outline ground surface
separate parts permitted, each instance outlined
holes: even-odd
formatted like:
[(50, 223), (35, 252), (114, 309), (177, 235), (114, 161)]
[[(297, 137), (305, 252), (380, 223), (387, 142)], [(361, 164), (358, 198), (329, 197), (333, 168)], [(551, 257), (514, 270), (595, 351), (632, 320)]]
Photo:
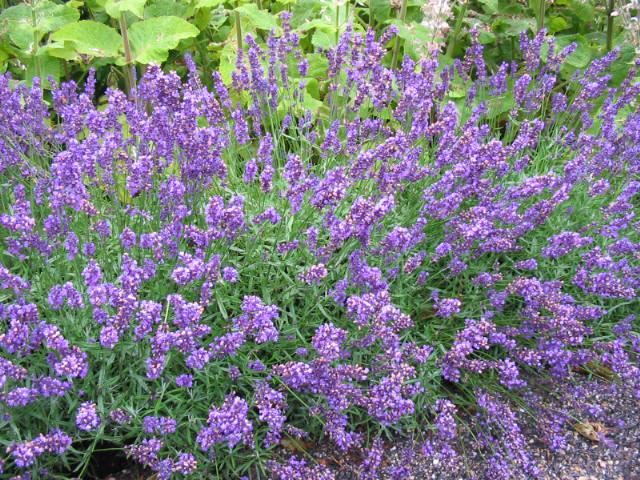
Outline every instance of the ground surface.
[[(537, 439), (535, 418), (530, 417), (524, 422), (523, 429), (528, 439), (530, 450), (542, 472), (541, 480), (640, 480), (640, 401), (620, 392), (611, 392), (606, 383), (600, 388), (591, 388), (591, 384), (584, 382), (585, 401), (602, 407), (602, 421), (593, 422), (594, 426), (605, 428), (604, 438), (595, 441), (588, 438), (591, 432), (579, 433), (580, 427), (567, 431), (567, 448), (559, 452), (552, 452)], [(387, 446), (384, 467), (409, 466), (410, 474), (405, 480), (462, 480), (483, 479), (483, 455), (466, 449), (465, 461), (457, 470), (452, 470), (420, 455), (412, 455), (406, 453), (416, 449), (416, 443), (409, 440), (403, 440)], [(347, 462), (324, 450), (317, 453), (321, 462), (333, 465), (339, 473), (338, 478), (346, 480), (357, 478)], [(554, 409), (563, 408), (563, 400), (552, 393), (544, 395), (544, 403)], [(473, 443), (471, 437), (461, 439), (467, 446)], [(380, 480), (392, 478), (384, 475)]]
[[(580, 428), (567, 431), (567, 448), (560, 452), (552, 452), (537, 440), (535, 418), (522, 416), (529, 419), (522, 427), (529, 440), (529, 447), (542, 472), (541, 480), (640, 480), (640, 401), (619, 392), (611, 392), (605, 383), (602, 388), (593, 388), (585, 381), (584, 387), (585, 401), (603, 408), (602, 420), (592, 424), (605, 429), (604, 437), (596, 441), (589, 439), (590, 431), (579, 432)], [(383, 467), (408, 466), (410, 471), (405, 480), (468, 480), (482, 478), (484, 460), (481, 453), (466, 450), (465, 460), (458, 469), (452, 470), (420, 455), (407, 455), (408, 451), (415, 450), (420, 446), (406, 438), (387, 445)], [(339, 480), (357, 479), (353, 466), (357, 459), (341, 456), (327, 446), (315, 450), (313, 454), (317, 461), (332, 468)], [(103, 480), (148, 480), (154, 476), (137, 468), (133, 467), (119, 473), (108, 476)], [(552, 408), (564, 408), (563, 400), (548, 391), (544, 397), (545, 404)], [(471, 437), (461, 439), (468, 445), (472, 444)], [(380, 480), (387, 480), (390, 476), (383, 476)]]

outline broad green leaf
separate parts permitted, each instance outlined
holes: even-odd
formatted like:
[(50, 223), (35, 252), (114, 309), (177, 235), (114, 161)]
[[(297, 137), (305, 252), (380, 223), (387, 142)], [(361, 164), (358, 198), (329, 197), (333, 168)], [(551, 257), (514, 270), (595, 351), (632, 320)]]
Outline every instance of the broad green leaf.
[(319, 87), (318, 80), (314, 78), (306, 78), (306, 92), (312, 97), (316, 99), (320, 99), (320, 92)]
[(463, 82), (459, 79), (455, 79), (451, 84), (450, 88), (447, 94), (448, 98), (456, 99), (465, 98), (467, 95), (467, 88)]
[(497, 0), (479, 0), (483, 7), (484, 12), (490, 15), (494, 15), (500, 12), (499, 4), (499, 1)]
[(7, 65), (7, 61), (9, 58), (9, 53), (4, 50), (4, 49), (0, 48), (0, 73), (4, 73), (6, 71)]
[(143, 18), (144, 14), (144, 7), (147, 0), (106, 0), (103, 4), (106, 13), (113, 18), (119, 18), (121, 13), (129, 12), (139, 18)]
[(627, 75), (633, 63), (635, 56), (635, 48), (631, 45), (628, 44), (621, 46), (621, 50), (619, 55), (610, 68), (612, 75), (612, 81), (613, 85), (618, 86)]
[(510, 92), (505, 95), (500, 97), (492, 97), (488, 100), (487, 105), (487, 117), (492, 119), (510, 111), (514, 107), (515, 103), (513, 96)]
[(331, 30), (335, 31), (335, 28), (334, 24), (329, 24), (325, 19), (317, 19), (309, 20), (299, 25), (296, 29), (296, 31), (303, 32), (314, 28), (318, 28), (326, 30), (332, 29)]
[(292, 12), (291, 25), (295, 28), (312, 18), (318, 17), (321, 13), (324, 3), (320, 0), (298, 0), (292, 7)]
[(42, 0), (35, 3), (34, 7), (24, 3), (5, 9), (0, 15), (0, 32), (7, 31), (12, 42), (19, 48), (26, 51), (32, 49), (34, 40), (40, 41), (43, 35), (79, 19), (79, 13), (77, 9), (67, 5), (59, 5), (47, 0)]
[(23, 3), (4, 10), (0, 16), (0, 31), (7, 32), (10, 39), (16, 46), (22, 50), (27, 51), (31, 50), (34, 38), (33, 34), (32, 17), (32, 11), (29, 5)]
[(591, 60), (591, 49), (587, 40), (582, 35), (564, 35), (556, 37), (557, 46), (561, 49), (565, 47), (571, 43), (575, 42), (577, 47), (575, 51), (566, 59), (566, 64), (576, 68), (583, 68), (587, 66)]
[(196, 8), (212, 8), (222, 4), (226, 1), (224, 0), (197, 0), (195, 4)]
[(328, 29), (316, 29), (312, 37), (312, 44), (317, 48), (329, 49), (336, 46), (336, 36), (335, 32)]
[(69, 23), (77, 21), (80, 17), (78, 10), (71, 6), (63, 4), (57, 4), (47, 0), (41, 0), (35, 4), (36, 22), (36, 31), (43, 33), (48, 33), (56, 30)]
[(232, 73), (235, 69), (235, 67), (237, 56), (237, 46), (232, 42), (227, 42), (223, 48), (220, 55), (219, 71), (223, 81), (227, 85), (231, 84), (232, 77)]
[(594, 20), (595, 12), (594, 6), (589, 2), (578, 0), (572, 0), (570, 3), (570, 7), (571, 13), (577, 17), (581, 21), (585, 23), (589, 23)]
[(164, 16), (152, 18), (135, 23), (129, 27), (129, 39), (132, 47), (134, 60), (139, 63), (146, 64), (164, 62), (167, 58), (170, 50), (176, 48), (181, 40), (194, 37), (199, 34), (199, 30), (194, 26), (185, 20), (174, 16)]
[(84, 20), (79, 22), (66, 25), (51, 35), (51, 39), (58, 42), (69, 42), (78, 53), (95, 57), (113, 57), (117, 55), (122, 46), (122, 39), (116, 30), (101, 23), (88, 20)]
[(305, 56), (309, 64), (307, 76), (314, 78), (319, 79), (325, 78), (327, 73), (328, 67), (328, 60), (326, 56), (318, 53), (312, 53)]
[(204, 8), (202, 9), (197, 9), (195, 14), (193, 20), (194, 25), (200, 30), (205, 30), (209, 24), (211, 20), (212, 15), (211, 14), (211, 10), (208, 8)]
[(39, 53), (45, 54), (53, 57), (63, 59), (68, 61), (72, 61), (78, 59), (78, 54), (77, 52), (70, 43), (66, 46), (64, 42), (50, 42), (39, 49)]
[[(391, 15), (391, 3), (387, 0), (371, 0), (368, 7), (371, 11), (372, 15), (376, 22), (382, 23), (389, 19)], [(367, 16), (369, 13), (367, 11)]]
[(240, 15), (242, 19), (244, 19), (250, 27), (263, 30), (279, 29), (276, 19), (276, 17), (267, 11), (258, 9), (256, 4), (251, 3), (240, 6), (235, 9)]
[(27, 84), (31, 85), (34, 77), (38, 76), (38, 70), (41, 78), (41, 85), (45, 88), (50, 87), (48, 78), (52, 76), (55, 81), (59, 80), (61, 73), (61, 62), (58, 58), (54, 58), (47, 55), (38, 55), (30, 58), (26, 63), (26, 68), (25, 77)]
[(505, 33), (510, 36), (519, 36), (523, 32), (530, 30), (534, 30), (536, 26), (536, 20), (532, 18), (523, 19), (510, 19), (506, 20), (507, 26)]
[(478, 37), (481, 44), (485, 45), (489, 44), (493, 44), (496, 40), (496, 36), (491, 32), (485, 31), (480, 31)]
[(398, 30), (397, 36), (404, 40), (412, 40), (414, 33), (409, 27), (406, 23), (398, 19), (394, 19), (389, 22), (396, 26)]
[(524, 1), (522, 3), (509, 0), (499, 0), (499, 11), (500, 15), (506, 18), (511, 17), (522, 15), (529, 15), (527, 3), (528, 2)]
[(317, 114), (320, 109), (323, 106), (323, 102), (314, 98), (309, 92), (305, 91), (302, 103), (304, 107), (310, 111), (314, 114)]
[(177, 2), (174, 0), (155, 0), (144, 8), (144, 18), (150, 18), (162, 16), (175, 16), (183, 18), (186, 18), (193, 14), (194, 9), (186, 3), (181, 2)]
[(554, 16), (549, 19), (548, 24), (548, 28), (551, 33), (555, 33), (569, 28), (570, 26), (566, 19), (560, 16)]

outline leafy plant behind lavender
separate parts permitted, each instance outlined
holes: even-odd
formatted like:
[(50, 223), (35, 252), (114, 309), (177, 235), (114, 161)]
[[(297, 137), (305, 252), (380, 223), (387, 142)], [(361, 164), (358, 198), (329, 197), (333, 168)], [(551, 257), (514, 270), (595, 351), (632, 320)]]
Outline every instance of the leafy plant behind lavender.
[(532, 35), (543, 29), (556, 36), (560, 48), (576, 42), (577, 47), (560, 72), (565, 80), (616, 45), (624, 48), (615, 68), (622, 68), (633, 60), (637, 19), (635, 3), (585, 0), (558, 2), (492, 0), (488, 1), (408, 0), (259, 0), (255, 1), (193, 0), (98, 0), (62, 2), (56, 0), (2, 1), (0, 14), (0, 72), (11, 72), (14, 79), (31, 85), (33, 77), (40, 77), (43, 88), (50, 90), (49, 77), (58, 82), (71, 80), (83, 82), (91, 68), (96, 69), (96, 93), (101, 96), (107, 88), (116, 86), (129, 91), (149, 64), (161, 64), (183, 76), (187, 73), (182, 57), (187, 52), (195, 57), (205, 85), (211, 88), (211, 74), (218, 69), (227, 84), (244, 35), (250, 32), (263, 47), (271, 30), (281, 31), (280, 18), (288, 11), (292, 16), (292, 27), (301, 40), (301, 51), (310, 63), (307, 79), (309, 93), (316, 101), (324, 98), (324, 78), (320, 74), (326, 66), (323, 52), (336, 46), (338, 39), (349, 26), (361, 33), (372, 27), (378, 36), (392, 24), (398, 28), (398, 39), (384, 46), (389, 53), (382, 63), (395, 67), (404, 54), (416, 60), (436, 48), (446, 52), (446, 61), (463, 57), (475, 30), (485, 48), (485, 56), (490, 71), (497, 71), (502, 63), (522, 60), (519, 39), (521, 34)]
[[(265, 48), (248, 34), (227, 85), (216, 70), (207, 89), (192, 58), (186, 56), (187, 80), (152, 65), (130, 93), (108, 88), (106, 104), (96, 107), (95, 72), (90, 70), (82, 88), (73, 83), (51, 84), (51, 105), (46, 105), (37, 79), (31, 88), (0, 77), (1, 214), (0, 313), (1, 456), (4, 473), (25, 478), (92, 476), (98, 453), (122, 451), (163, 478), (193, 475), (198, 478), (334, 478), (331, 471), (305, 454), (309, 444), (325, 441), (340, 452), (358, 453), (363, 462), (351, 466), (363, 478), (381, 477), (384, 442), (393, 435), (412, 435), (425, 455), (449, 466), (463, 460), (457, 442), (463, 413), (474, 415), (481, 428), (474, 446), (486, 456), (486, 478), (534, 477), (539, 473), (520, 429), (521, 409), (537, 414), (540, 438), (557, 450), (573, 420), (564, 412), (550, 412), (529, 393), (528, 380), (542, 375), (568, 386), (578, 371), (606, 370), (628, 395), (640, 395), (636, 310), (640, 283), (638, 219), (640, 119), (635, 68), (614, 88), (610, 71), (619, 51), (595, 60), (565, 88), (559, 74), (576, 46), (561, 48), (543, 34), (521, 40), (524, 61), (489, 72), (481, 43), (474, 43), (461, 60), (443, 67), (436, 57), (402, 59), (396, 71), (385, 66), (386, 45), (395, 41), (392, 27), (379, 38), (348, 29), (326, 54), (327, 95), (314, 102), (308, 98), (308, 59), (299, 53), (299, 40), (284, 14), (282, 30), (269, 36)], [(277, 452), (284, 443), (298, 453), (288, 459)], [(406, 472), (398, 467), (387, 473), (401, 479)]]

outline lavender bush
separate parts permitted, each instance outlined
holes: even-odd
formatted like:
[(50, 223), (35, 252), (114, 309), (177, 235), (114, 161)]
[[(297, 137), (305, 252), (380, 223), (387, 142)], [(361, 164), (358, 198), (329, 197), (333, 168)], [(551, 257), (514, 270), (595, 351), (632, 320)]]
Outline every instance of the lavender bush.
[[(12, 88), (9, 77), (0, 77), (1, 262), (0, 267), (0, 437), (4, 475), (25, 478), (89, 474), (92, 455), (107, 444), (157, 472), (158, 477), (330, 479), (333, 473), (301, 455), (287, 460), (275, 454), (283, 439), (327, 440), (340, 451), (362, 451), (363, 462), (353, 468), (362, 479), (404, 475), (400, 468), (385, 474), (381, 459), (384, 438), (409, 432), (422, 440), (422, 454), (455, 463), (460, 414), (466, 410), (482, 427), (478, 445), (487, 452), (487, 478), (536, 477), (538, 468), (528, 455), (513, 402), (519, 399), (538, 409), (526, 386), (532, 375), (547, 375), (567, 383), (577, 370), (608, 369), (630, 394), (640, 397), (637, 320), (640, 256), (639, 224), (636, 215), (640, 190), (640, 88), (633, 69), (618, 90), (607, 86), (616, 51), (595, 62), (569, 85), (558, 85), (557, 74), (572, 47), (557, 51), (542, 31), (534, 40), (521, 39), (526, 62), (487, 72), (479, 43), (469, 49), (463, 61), (442, 68), (435, 57), (415, 62), (406, 57), (396, 72), (381, 66), (393, 29), (379, 38), (347, 32), (327, 55), (326, 98), (320, 105), (307, 94), (307, 64), (285, 19), (283, 33), (261, 46), (248, 36), (228, 86), (216, 72), (214, 92), (204, 88), (190, 59), (188, 80), (151, 66), (131, 96), (109, 89), (101, 106), (95, 105), (92, 75), (81, 92), (73, 82), (55, 86), (51, 105), (45, 104), (38, 86)], [(568, 420), (550, 411), (540, 428), (552, 447), (559, 449)]]

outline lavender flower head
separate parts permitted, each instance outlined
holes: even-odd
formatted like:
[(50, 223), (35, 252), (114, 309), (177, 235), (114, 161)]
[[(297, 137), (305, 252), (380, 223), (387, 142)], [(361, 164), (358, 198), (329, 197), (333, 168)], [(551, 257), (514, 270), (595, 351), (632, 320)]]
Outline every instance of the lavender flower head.
[(95, 430), (100, 426), (101, 422), (96, 409), (96, 404), (92, 402), (85, 402), (81, 404), (76, 413), (76, 425), (79, 429), (87, 432)]

